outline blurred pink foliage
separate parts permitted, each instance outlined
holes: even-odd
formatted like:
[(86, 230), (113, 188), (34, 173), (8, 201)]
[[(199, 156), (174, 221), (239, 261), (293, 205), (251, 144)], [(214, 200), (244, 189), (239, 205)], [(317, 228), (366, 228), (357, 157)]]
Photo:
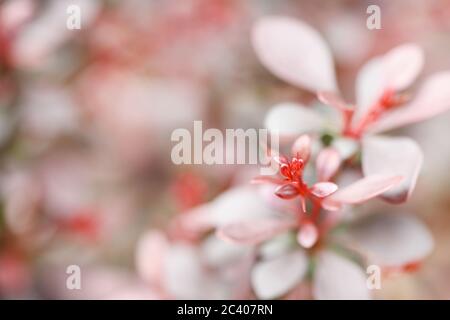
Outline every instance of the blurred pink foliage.
[[(425, 285), (405, 297), (450, 298), (448, 246), (448, 181), (449, 144), (445, 141), (450, 103), (450, 70), (448, 55), (450, 51), (450, 6), (444, 1), (375, 1), (382, 9), (382, 30), (371, 31), (366, 28), (365, 1), (268, 1), (254, 2), (215, 0), (159, 1), (61, 0), (10, 0), (0, 3), (0, 298), (120, 299), (366, 299), (382, 297), (403, 298), (412, 284), (396, 285), (396, 275), (405, 276), (425, 265), (418, 277)], [(208, 128), (264, 127), (281, 138), (281, 150), (261, 149), (278, 170), (274, 176), (258, 176), (258, 167), (248, 165), (176, 166), (170, 162), (171, 132), (177, 128), (190, 128), (194, 120), (202, 120)], [(368, 290), (366, 268), (370, 265), (380, 266), (383, 276), (381, 293)], [(77, 4), (82, 10), (82, 30), (66, 29), (67, 5)], [(83, 285), (81, 290), (66, 289), (66, 267), (80, 265)], [(412, 125), (435, 117), (432, 123)]]

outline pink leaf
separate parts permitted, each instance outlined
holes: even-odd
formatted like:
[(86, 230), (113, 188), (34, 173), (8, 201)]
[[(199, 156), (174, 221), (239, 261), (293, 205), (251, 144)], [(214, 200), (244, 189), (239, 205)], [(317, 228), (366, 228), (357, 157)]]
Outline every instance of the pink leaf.
[(246, 220), (250, 220), (270, 218), (275, 214), (275, 209), (272, 208), (265, 203), (259, 189), (254, 186), (250, 186), (246, 185), (232, 188), (222, 193), (216, 198), (205, 206), (210, 224), (215, 226), (216, 228), (239, 222)]
[(357, 204), (368, 200), (381, 194), (400, 183), (404, 178), (400, 176), (372, 175), (363, 178), (344, 188), (340, 189), (329, 197), (324, 200), (323, 205), (329, 210), (337, 210), (341, 204)]
[(208, 231), (214, 227), (214, 222), (211, 215), (212, 208), (208, 204), (204, 204), (193, 208), (185, 212), (181, 215), (176, 216), (173, 222), (179, 225), (181, 229), (188, 232), (199, 233)]
[(329, 181), (336, 173), (340, 166), (341, 162), (341, 158), (339, 153), (336, 149), (332, 147), (328, 147), (320, 151), (317, 157), (316, 161), (316, 165), (317, 177), (318, 181)]
[(235, 243), (248, 244), (257, 244), (271, 238), (280, 233), (289, 229), (296, 224), (291, 220), (278, 218), (265, 218), (267, 219), (252, 220), (239, 222), (227, 225), (217, 230), (217, 236), (223, 240)]
[(372, 106), (377, 103), (377, 102), (383, 94), (385, 89), (385, 84), (382, 75), (382, 57), (375, 57), (367, 62), (361, 69), (358, 74), (356, 81), (356, 107), (352, 122), (355, 126), (364, 117)]
[(306, 132), (317, 132), (323, 128), (324, 122), (321, 116), (313, 110), (298, 104), (290, 103), (283, 103), (275, 106), (268, 112), (265, 118), (265, 127), (271, 132), (280, 134), (282, 136), (292, 136), (302, 134)]
[(364, 139), (363, 144), (362, 163), (364, 175), (380, 174), (385, 175), (400, 175), (405, 178), (399, 185), (394, 187), (383, 193), (382, 197), (388, 201), (398, 203), (406, 201), (411, 194), (415, 186), (423, 161), (423, 155), (417, 143), (411, 139), (407, 138), (372, 137)]
[(263, 299), (274, 299), (286, 293), (298, 284), (306, 274), (308, 265), (308, 259), (303, 251), (299, 250), (276, 257), (272, 259), (263, 261), (256, 264), (252, 271), (251, 280), (254, 291), (258, 298)]
[(252, 40), (255, 51), (263, 65), (280, 78), (294, 85), (313, 91), (325, 90), (330, 91), (337, 91), (333, 60), (329, 48), (319, 33), (308, 25), (300, 21), (290, 18), (273, 16), (264, 18), (257, 22), (253, 29)]
[(208, 297), (213, 299), (218, 297), (216, 283), (206, 271), (202, 263), (200, 250), (196, 247), (192, 245), (182, 244), (176, 244), (171, 246), (169, 251), (165, 259), (164, 270), (165, 271), (161, 279), (162, 285), (174, 299), (204, 299)]
[(370, 299), (370, 294), (366, 284), (366, 274), (360, 267), (350, 260), (336, 254), (330, 251), (325, 251), (320, 253), (317, 262), (317, 269), (316, 269), (313, 281), (313, 293), (315, 298), (321, 300), (345, 300), (349, 299), (358, 300), (365, 300)]
[(396, 47), (383, 56), (383, 73), (386, 87), (396, 91), (400, 91), (405, 89), (413, 83), (422, 69), (424, 58), (423, 51), (417, 44), (409, 43)]
[(450, 109), (450, 90), (447, 89), (450, 87), (450, 71), (445, 71), (434, 74), (428, 78), (414, 100), (406, 106), (397, 109), (387, 114), (372, 126), (369, 129), (370, 132), (379, 132), (393, 129), (405, 125), (425, 120), (433, 117)]
[(418, 262), (430, 253), (433, 248), (433, 240), (431, 234), (423, 224), (414, 217), (408, 214), (374, 214), (376, 215), (367, 216), (356, 221), (349, 229), (347, 234), (352, 246), (367, 257), (370, 263), (378, 264), (387, 267), (395, 267)]

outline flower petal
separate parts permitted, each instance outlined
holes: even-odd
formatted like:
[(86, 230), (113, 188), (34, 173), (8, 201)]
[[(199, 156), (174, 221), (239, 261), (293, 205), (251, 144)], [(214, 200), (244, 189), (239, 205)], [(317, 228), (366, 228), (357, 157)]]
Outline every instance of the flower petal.
[(450, 109), (450, 92), (448, 89), (450, 86), (450, 71), (447, 71), (434, 74), (428, 78), (414, 100), (407, 105), (391, 112), (382, 118), (369, 128), (369, 131), (374, 133), (393, 129), (405, 125), (425, 120), (433, 117)]
[(366, 201), (383, 193), (399, 183), (404, 179), (400, 176), (374, 175), (369, 175), (355, 182), (350, 185), (339, 190), (324, 200), (323, 207), (329, 210), (335, 210), (339, 208), (341, 204), (357, 204)]
[(291, 199), (299, 195), (299, 192), (297, 187), (292, 183), (287, 183), (285, 184), (280, 186), (275, 189), (275, 195), (283, 199)]
[(315, 196), (321, 198), (323, 198), (328, 196), (337, 191), (338, 187), (337, 185), (331, 182), (321, 182), (314, 184), (310, 189), (311, 193)]
[(261, 299), (272, 299), (280, 296), (286, 293), (300, 282), (306, 273), (308, 265), (308, 259), (302, 250), (298, 250), (277, 257), (272, 259), (260, 262), (255, 265), (252, 271), (251, 280), (253, 288), (257, 297)]
[(433, 248), (433, 240), (431, 234), (423, 224), (413, 216), (406, 214), (376, 214), (361, 218), (354, 223), (349, 229), (347, 234), (357, 250), (365, 254), (371, 263), (377, 264), (388, 267), (391, 266), (401, 266), (406, 264), (418, 262), (430, 253)]
[(312, 223), (309, 222), (302, 225), (298, 233), (297, 234), (297, 242), (304, 248), (308, 249), (312, 247), (312, 246), (316, 244), (319, 236), (319, 232), (316, 226)]
[(267, 219), (262, 219), (239, 222), (227, 225), (217, 230), (217, 236), (225, 241), (229, 241), (233, 243), (248, 244), (257, 244), (269, 239), (289, 229), (295, 225), (295, 222), (289, 219), (275, 218), (269, 218)]
[(363, 144), (362, 161), (363, 171), (365, 175), (381, 174), (384, 175), (400, 175), (405, 178), (399, 185), (390, 189), (381, 196), (389, 202), (398, 203), (406, 201), (412, 192), (415, 186), (417, 178), (421, 168), (423, 160), (423, 155), (417, 143), (411, 139), (406, 138), (371, 137), (364, 139)]
[(252, 35), (253, 46), (262, 64), (278, 77), (294, 85), (313, 91), (325, 90), (330, 91), (337, 91), (336, 81), (333, 61), (330, 50), (320, 34), (310, 26), (300, 21), (291, 18), (271, 16), (261, 19), (254, 27)]
[(365, 300), (370, 299), (370, 294), (366, 282), (366, 275), (360, 267), (353, 262), (330, 251), (323, 251), (319, 256), (313, 282), (313, 294), (316, 299), (323, 300), (339, 300), (350, 299)]
[(290, 136), (302, 134), (308, 132), (316, 132), (323, 128), (324, 122), (321, 116), (313, 110), (298, 104), (292, 103), (282, 103), (273, 107), (267, 114), (265, 120), (265, 127), (269, 130), (282, 136)]
[(336, 173), (340, 166), (341, 162), (341, 157), (339, 153), (336, 149), (332, 147), (328, 147), (320, 151), (316, 159), (316, 167), (317, 177), (318, 181), (329, 181)]

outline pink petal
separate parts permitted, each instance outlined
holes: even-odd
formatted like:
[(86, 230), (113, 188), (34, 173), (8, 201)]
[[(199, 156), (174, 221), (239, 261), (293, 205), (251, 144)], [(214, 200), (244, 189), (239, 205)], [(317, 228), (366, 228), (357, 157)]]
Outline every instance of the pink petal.
[(324, 124), (324, 121), (320, 115), (313, 110), (298, 104), (290, 103), (284, 103), (274, 106), (267, 114), (265, 120), (265, 127), (272, 132), (280, 134), (282, 136), (292, 136), (302, 134), (306, 132), (316, 132), (322, 129)]
[(393, 129), (405, 125), (425, 120), (433, 117), (450, 109), (450, 90), (447, 89), (450, 87), (450, 71), (446, 71), (433, 74), (433, 75), (428, 78), (414, 100), (406, 106), (397, 109), (387, 114), (372, 126), (369, 130), (371, 132), (379, 132)]
[(217, 230), (217, 236), (222, 239), (233, 243), (248, 244), (257, 244), (273, 237), (289, 229), (296, 224), (291, 220), (279, 218), (266, 218), (268, 219), (263, 219), (239, 222), (225, 226)]
[(254, 267), (251, 276), (251, 282), (256, 295), (260, 299), (274, 299), (286, 293), (297, 285), (303, 278), (307, 272), (308, 260), (303, 251), (299, 250), (279, 256), (275, 258), (257, 263)]
[(304, 134), (299, 137), (294, 143), (291, 149), (292, 154), (299, 157), (306, 163), (308, 162), (311, 152), (311, 137), (308, 135)]
[(372, 137), (364, 139), (363, 144), (362, 161), (363, 171), (365, 175), (381, 174), (382, 175), (400, 175), (405, 178), (399, 185), (389, 189), (387, 192), (383, 193), (382, 197), (388, 201), (398, 203), (406, 201), (411, 194), (415, 186), (423, 161), (423, 155), (417, 143), (411, 139), (407, 138)]
[(280, 78), (294, 85), (313, 91), (325, 90), (328, 91), (337, 91), (334, 66), (330, 50), (320, 34), (315, 30), (303, 22), (291, 18), (274, 16), (261, 19), (254, 27), (252, 35), (252, 40), (255, 51), (263, 65)]
[(366, 275), (362, 269), (356, 264), (350, 260), (340, 256), (330, 251), (325, 251), (320, 253), (317, 262), (317, 267), (315, 271), (313, 282), (313, 294), (316, 299), (323, 300), (344, 300), (348, 299), (357, 300), (365, 300), (370, 299), (370, 294), (366, 284)]
[(318, 239), (319, 233), (317, 227), (312, 223), (307, 223), (303, 225), (302, 225), (297, 235), (297, 240), (298, 242), (302, 247), (307, 249), (310, 248), (316, 244)]
[(382, 266), (400, 266), (411, 263), (416, 263), (428, 255), (433, 250), (433, 240), (431, 234), (423, 224), (414, 217), (408, 214), (386, 214), (373, 215), (362, 218), (352, 225), (348, 231), (349, 240), (352, 241), (354, 246), (368, 258), (370, 263), (378, 264)]
[(357, 77), (356, 90), (357, 102), (358, 108), (356, 112), (354, 121), (359, 121), (372, 105), (374, 105), (386, 90), (401, 91), (408, 87), (417, 77), (423, 66), (423, 52), (421, 48), (414, 44), (403, 44), (393, 49), (381, 57), (376, 57), (369, 61), (361, 70)]
[(331, 182), (321, 182), (314, 184), (310, 189), (311, 193), (315, 196), (321, 198), (327, 197), (337, 191), (338, 187), (337, 185)]
[(341, 157), (339, 153), (334, 147), (329, 147), (322, 150), (318, 155), (316, 161), (316, 165), (317, 177), (318, 181), (327, 181), (331, 179), (336, 173), (340, 166), (341, 162)]
[(291, 199), (299, 195), (299, 192), (296, 186), (290, 183), (287, 183), (276, 188), (275, 192), (276, 193), (274, 194), (283, 199)]
[(400, 176), (372, 175), (359, 180), (344, 188), (340, 189), (329, 197), (324, 200), (323, 206), (329, 210), (337, 210), (341, 204), (357, 204), (368, 200), (381, 194), (400, 183), (404, 178)]
[(283, 212), (288, 213), (297, 212), (297, 211), (301, 204), (300, 197), (296, 197), (291, 199), (282, 199), (275, 195), (275, 190), (278, 185), (270, 184), (266, 184), (260, 187), (260, 192), (265, 206), (269, 207), (278, 212)]
[(155, 230), (145, 233), (139, 240), (137, 245), (135, 261), (137, 270), (140, 276), (145, 280), (152, 284), (158, 284), (163, 273), (163, 264), (164, 256), (169, 247), (168, 240), (162, 232)]

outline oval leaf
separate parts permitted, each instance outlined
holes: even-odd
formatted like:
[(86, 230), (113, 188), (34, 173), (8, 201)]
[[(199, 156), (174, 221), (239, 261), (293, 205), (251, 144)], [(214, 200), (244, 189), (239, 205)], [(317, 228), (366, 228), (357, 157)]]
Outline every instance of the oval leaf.
[(252, 38), (253, 45), (257, 55), (263, 65), (278, 77), (292, 84), (314, 92), (319, 90), (332, 91), (337, 91), (333, 59), (326, 43), (318, 32), (303, 22), (291, 18), (274, 16), (264, 18), (256, 23), (253, 29)]

